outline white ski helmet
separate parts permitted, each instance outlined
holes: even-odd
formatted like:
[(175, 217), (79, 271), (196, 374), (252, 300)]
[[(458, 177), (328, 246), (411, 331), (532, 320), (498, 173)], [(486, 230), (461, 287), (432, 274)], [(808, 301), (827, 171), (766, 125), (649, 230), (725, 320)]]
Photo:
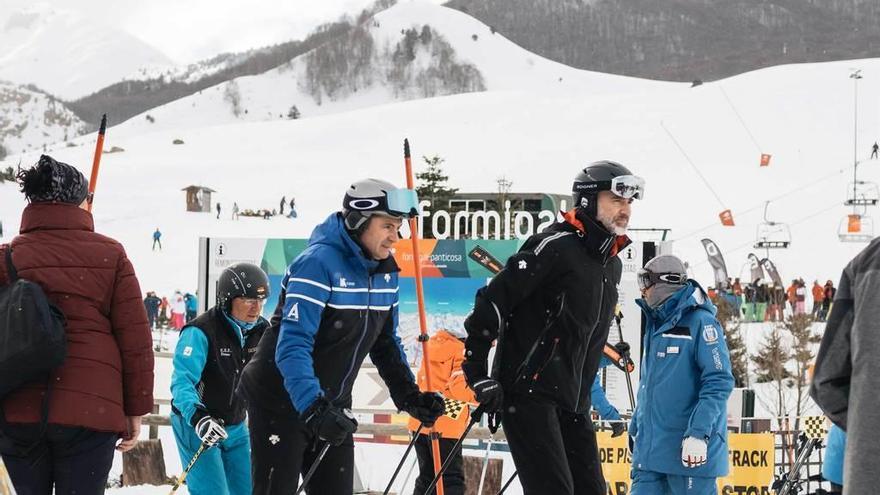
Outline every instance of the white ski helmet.
[(347, 230), (357, 231), (363, 228), (370, 217), (375, 214), (380, 214), (397, 218), (410, 218), (418, 216), (418, 198), (414, 190), (408, 189), (401, 189), (386, 181), (371, 178), (354, 182), (347, 190), (343, 200), (342, 213)]

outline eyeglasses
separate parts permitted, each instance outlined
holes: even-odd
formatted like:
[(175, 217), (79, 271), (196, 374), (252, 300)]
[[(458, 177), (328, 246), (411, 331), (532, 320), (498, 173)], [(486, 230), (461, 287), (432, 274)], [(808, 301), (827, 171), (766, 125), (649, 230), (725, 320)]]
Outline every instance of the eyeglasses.
[(659, 282), (663, 282), (676, 285), (684, 285), (687, 281), (687, 275), (679, 273), (655, 273), (642, 269), (637, 274), (637, 281), (639, 288), (643, 291), (649, 288)]
[(266, 299), (260, 298), (251, 298), (239, 297), (241, 298), (237, 298), (244, 304), (251, 306), (256, 306), (264, 304), (265, 300)]

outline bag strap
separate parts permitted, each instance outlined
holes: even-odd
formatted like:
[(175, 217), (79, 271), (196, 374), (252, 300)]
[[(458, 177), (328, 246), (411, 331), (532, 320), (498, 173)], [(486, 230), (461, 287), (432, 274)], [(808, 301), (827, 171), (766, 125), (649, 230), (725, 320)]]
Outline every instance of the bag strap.
[(12, 253), (13, 249), (11, 244), (7, 244), (5, 251), (5, 259), (7, 274), (7, 285), (10, 285), (18, 279), (18, 275), (17, 270), (13, 264), (12, 259)]

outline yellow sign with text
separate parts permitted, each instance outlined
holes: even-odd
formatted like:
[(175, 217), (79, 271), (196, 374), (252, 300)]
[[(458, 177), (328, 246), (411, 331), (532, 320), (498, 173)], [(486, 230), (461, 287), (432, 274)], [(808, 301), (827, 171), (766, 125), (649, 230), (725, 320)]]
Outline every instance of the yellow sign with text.
[(772, 495), (770, 487), (773, 481), (774, 462), (775, 458), (774, 435), (770, 433), (761, 434), (728, 434), (729, 462), (730, 470), (728, 476), (718, 479), (718, 495)]
[[(771, 495), (770, 486), (773, 480), (774, 456), (774, 436), (770, 434), (728, 434), (730, 472), (728, 476), (718, 479), (718, 495)], [(597, 432), (597, 439), (600, 460), (606, 482), (608, 495), (626, 495), (630, 494), (631, 478), (631, 460), (628, 448), (626, 435), (611, 439), (610, 432)]]

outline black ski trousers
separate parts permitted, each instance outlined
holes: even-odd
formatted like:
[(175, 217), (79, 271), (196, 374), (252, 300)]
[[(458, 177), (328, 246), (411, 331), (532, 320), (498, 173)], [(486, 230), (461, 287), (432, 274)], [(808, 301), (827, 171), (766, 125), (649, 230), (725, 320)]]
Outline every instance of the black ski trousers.
[[(300, 475), (305, 475), (316, 460), (324, 444), (316, 440), (296, 413), (279, 414), (251, 405), (248, 409), (248, 424), (251, 443), (251, 464), (253, 483), (253, 495), (292, 495), (298, 487)], [(354, 460), (354, 440), (350, 434), (348, 438), (341, 446), (330, 448), (310, 480), (305, 493), (319, 495), (351, 495), (353, 488)]]
[[(426, 490), (435, 477), (431, 442), (430, 436), (420, 434), (415, 444), (415, 448), (419, 466), (419, 474), (415, 484), (414, 495), (428, 495), (436, 493), (436, 489), (431, 490), (430, 494), (425, 494)], [(463, 466), (463, 457), (461, 449), (459, 449), (443, 476), (444, 495), (463, 495), (465, 490)], [(441, 465), (448, 457), (457, 439), (439, 438)]]
[(606, 485), (601, 469), (595, 434), (589, 416), (562, 411), (551, 403), (544, 403), (527, 396), (514, 395), (506, 397), (502, 424), (518, 474), (524, 495), (606, 495)]
[(50, 495), (54, 492), (58, 495), (98, 495), (104, 493), (115, 450), (115, 444), (119, 437), (117, 433), (101, 432), (81, 427), (72, 427), (49, 424), (43, 429), (40, 424), (5, 424), (2, 429), (0, 453), (18, 495)]

